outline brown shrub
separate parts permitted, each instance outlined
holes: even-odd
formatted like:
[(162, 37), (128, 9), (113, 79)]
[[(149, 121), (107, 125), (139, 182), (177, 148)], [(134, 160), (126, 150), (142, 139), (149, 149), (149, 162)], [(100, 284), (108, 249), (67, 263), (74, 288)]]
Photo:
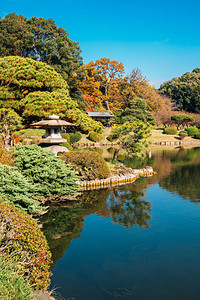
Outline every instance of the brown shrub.
[(63, 158), (65, 162), (65, 163), (72, 164), (79, 175), (81, 175), (84, 179), (88, 180), (101, 179), (106, 178), (110, 176), (110, 171), (107, 164), (106, 163), (102, 156), (96, 152), (87, 150), (81, 150), (83, 151), (78, 151), (68, 152), (64, 153)]
[(1, 251), (5, 251), (10, 254), (15, 253), (19, 253), (21, 261), (21, 264), (24, 274), (28, 279), (31, 285), (33, 285), (35, 289), (45, 289), (49, 286), (50, 282), (49, 275), (50, 275), (49, 271), (51, 254), (48, 246), (47, 241), (44, 235), (39, 228), (37, 222), (29, 215), (25, 212), (20, 209), (13, 206), (9, 204), (5, 204), (0, 200), (0, 245)]

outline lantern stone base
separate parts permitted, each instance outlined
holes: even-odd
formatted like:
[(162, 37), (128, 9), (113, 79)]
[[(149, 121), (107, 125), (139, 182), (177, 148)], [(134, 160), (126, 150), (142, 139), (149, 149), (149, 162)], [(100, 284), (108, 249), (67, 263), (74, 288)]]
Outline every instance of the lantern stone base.
[(44, 144), (40, 144), (41, 147), (46, 150), (49, 151), (53, 152), (57, 157), (58, 153), (62, 153), (70, 151), (66, 148), (66, 147), (58, 145), (52, 145)]

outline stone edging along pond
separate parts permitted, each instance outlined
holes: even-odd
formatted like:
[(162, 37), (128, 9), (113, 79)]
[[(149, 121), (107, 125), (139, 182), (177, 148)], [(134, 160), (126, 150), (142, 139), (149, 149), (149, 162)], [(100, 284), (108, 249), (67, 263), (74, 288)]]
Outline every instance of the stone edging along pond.
[(108, 178), (104, 179), (87, 181), (78, 181), (78, 183), (82, 189), (83, 190), (88, 190), (95, 189), (104, 188), (112, 186), (116, 186), (125, 184), (133, 182), (140, 177), (147, 177), (152, 176), (156, 174), (156, 172), (154, 172), (152, 167), (145, 167), (147, 168), (139, 169), (129, 169), (129, 173), (124, 175), (112, 176)]

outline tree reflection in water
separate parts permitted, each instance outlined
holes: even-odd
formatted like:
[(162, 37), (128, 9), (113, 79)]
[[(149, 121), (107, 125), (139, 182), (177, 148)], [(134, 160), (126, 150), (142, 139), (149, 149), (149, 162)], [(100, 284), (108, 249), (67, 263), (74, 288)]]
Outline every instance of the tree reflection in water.
[[(40, 220), (43, 225), (43, 230), (47, 238), (53, 257), (54, 264), (62, 257), (64, 253), (69, 247), (72, 240), (80, 237), (84, 226), (85, 217), (94, 213), (105, 218), (111, 218), (114, 223), (124, 226), (127, 228), (135, 226), (148, 229), (150, 225), (151, 215), (151, 202), (147, 201), (144, 196), (145, 189), (151, 184), (158, 182), (161, 187), (171, 192), (176, 193), (195, 202), (199, 201), (200, 195), (199, 179), (200, 175), (200, 171), (199, 167), (200, 163), (200, 148), (187, 150), (179, 149), (171, 151), (161, 151), (157, 153), (152, 153), (152, 158), (144, 163), (151, 166), (159, 173), (157, 175), (147, 179), (141, 178), (134, 183), (119, 187), (88, 191), (83, 192), (75, 202), (66, 203), (57, 207), (51, 207), (47, 214), (43, 215)], [(133, 162), (129, 161), (127, 164), (138, 165), (142, 162)]]
[(84, 217), (95, 213), (106, 218), (110, 217), (113, 222), (124, 226), (128, 228), (137, 225), (140, 227), (148, 228), (151, 218), (150, 214), (151, 210), (151, 203), (141, 198), (144, 196), (143, 192), (134, 190), (134, 184), (116, 188), (87, 191), (83, 192), (76, 203), (70, 204), (70, 203), (55, 207), (52, 207), (45, 215), (41, 216), (40, 221), (43, 225), (43, 232), (47, 238), (52, 255), (53, 265), (64, 255), (64, 253), (69, 247), (72, 240), (81, 236), (84, 224)]

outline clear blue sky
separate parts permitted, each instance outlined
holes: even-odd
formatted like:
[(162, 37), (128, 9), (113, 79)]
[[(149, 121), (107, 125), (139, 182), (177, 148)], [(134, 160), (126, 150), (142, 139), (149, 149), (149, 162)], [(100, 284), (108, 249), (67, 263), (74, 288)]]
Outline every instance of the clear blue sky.
[(156, 1), (105, 0), (98, 1), (92, 0), (59, 0), (55, 1), (49, 0), (1, 0), (1, 6), (0, 15), (2, 18), (6, 15), (13, 12), (20, 14), (28, 18), (32, 16), (48, 18), (52, 18), (58, 27), (62, 27), (68, 31), (70, 39), (78, 42), (82, 50), (82, 55), (84, 63), (104, 57), (117, 60), (124, 64), (126, 72), (130, 73), (133, 68), (139, 67), (150, 82), (158, 87), (160, 83), (181, 75), (186, 72), (190, 72), (195, 68), (200, 66), (200, 19), (199, 15), (200, 7), (200, 1), (194, 0), (187, 1), (181, 0)]

